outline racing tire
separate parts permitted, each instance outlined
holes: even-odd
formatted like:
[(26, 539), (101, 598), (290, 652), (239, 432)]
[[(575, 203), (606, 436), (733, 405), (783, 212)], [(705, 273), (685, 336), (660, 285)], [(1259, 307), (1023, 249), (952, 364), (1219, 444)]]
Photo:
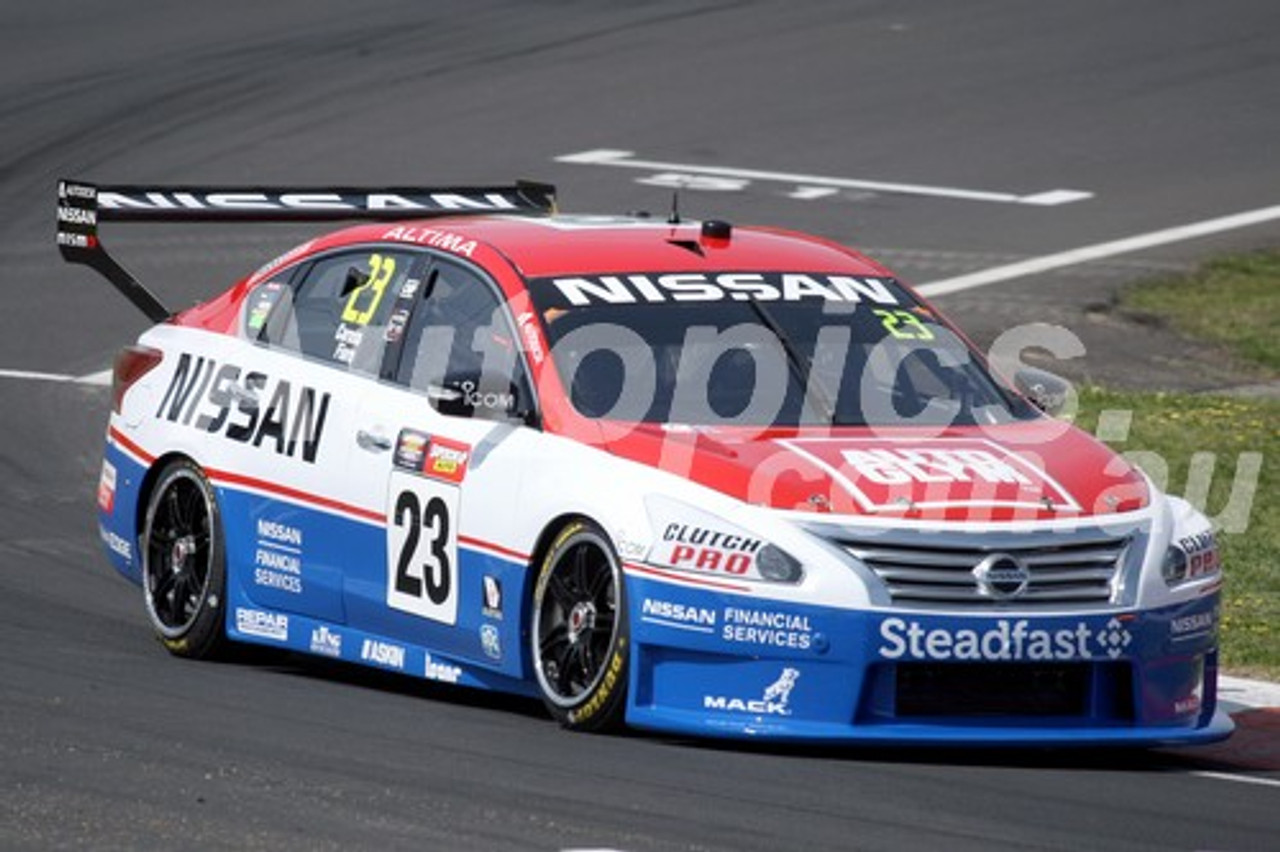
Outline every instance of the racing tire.
[(567, 729), (590, 732), (620, 728), (624, 722), (630, 650), (625, 587), (621, 563), (604, 530), (589, 521), (574, 521), (561, 530), (552, 543), (539, 570), (532, 601), (531, 652), (538, 685), (548, 712)]
[(219, 510), (213, 490), (201, 470), (190, 461), (180, 460), (168, 464), (161, 472), (148, 500), (141, 543), (143, 592), (147, 613), (155, 634), (168, 651), (177, 656), (198, 659), (214, 658), (225, 646), (224, 607), (226, 580), (225, 551)]

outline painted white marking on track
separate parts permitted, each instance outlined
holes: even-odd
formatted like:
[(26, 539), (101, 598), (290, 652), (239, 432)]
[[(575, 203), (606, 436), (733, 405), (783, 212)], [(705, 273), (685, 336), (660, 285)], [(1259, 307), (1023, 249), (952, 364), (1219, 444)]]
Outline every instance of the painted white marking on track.
[(1272, 206), (1079, 248), (918, 285), (916, 289), (923, 295), (930, 297), (951, 294), (1027, 276), (1168, 244), (1246, 227), (1280, 219), (1280, 206)]
[(0, 378), (10, 378), (24, 380), (56, 382), (70, 382), (75, 381), (75, 377), (70, 375), (21, 370), (0, 369)]
[[(1023, 196), (1011, 193), (846, 178), (729, 167), (686, 164), (635, 159), (632, 151), (609, 149), (596, 149), (555, 157), (555, 162), (639, 169), (662, 172), (663, 185), (671, 185), (672, 178), (680, 175), (709, 176), (740, 180), (788, 183), (803, 188), (823, 187), (947, 198), (961, 200), (1051, 206), (1075, 202), (1092, 197), (1092, 193), (1077, 190), (1055, 189)], [(690, 188), (699, 188), (695, 182), (690, 182)]]
[(82, 376), (34, 371), (6, 369), (0, 369), (0, 378), (7, 378), (31, 381), (42, 381), (60, 383), (72, 383), (105, 386), (111, 384), (112, 370), (107, 370)]
[(1213, 779), (1267, 786), (1280, 787), (1280, 778), (1271, 778), (1240, 774), (1219, 772), (1203, 770), (1189, 772), (1193, 775)]

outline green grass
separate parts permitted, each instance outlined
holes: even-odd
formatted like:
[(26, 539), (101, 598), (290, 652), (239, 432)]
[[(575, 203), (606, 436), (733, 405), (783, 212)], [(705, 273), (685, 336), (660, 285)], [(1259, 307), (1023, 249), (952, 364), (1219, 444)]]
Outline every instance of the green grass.
[[(1188, 498), (1211, 518), (1217, 530), (1226, 579), (1222, 615), (1222, 667), (1233, 673), (1280, 680), (1280, 513), (1276, 509), (1280, 490), (1280, 401), (1167, 393), (1119, 392), (1087, 387), (1081, 391), (1077, 425), (1095, 434), (1101, 411), (1132, 411), (1127, 437), (1107, 443), (1139, 465), (1169, 493)], [(1250, 472), (1260, 462), (1255, 488)]]
[(1280, 249), (1249, 254), (1227, 256), (1208, 262), (1195, 273), (1184, 276), (1158, 278), (1142, 282), (1127, 290), (1122, 299), (1121, 308), (1162, 319), (1179, 332), (1187, 336), (1219, 344), (1241, 360), (1262, 366), (1272, 372), (1280, 370)]

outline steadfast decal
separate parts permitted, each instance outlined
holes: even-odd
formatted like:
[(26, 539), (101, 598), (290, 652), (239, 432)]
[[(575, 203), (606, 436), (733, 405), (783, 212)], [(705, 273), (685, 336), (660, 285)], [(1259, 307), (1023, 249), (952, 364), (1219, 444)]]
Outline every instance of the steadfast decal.
[(652, 303), (702, 301), (798, 301), (806, 299), (818, 299), (830, 302), (853, 303), (868, 301), (876, 304), (898, 306), (898, 298), (883, 280), (871, 277), (789, 273), (674, 273), (654, 275), (610, 275), (554, 278), (551, 282), (570, 305)]
[(1132, 635), (1122, 621), (1114, 617), (1098, 629), (1085, 622), (1050, 628), (1035, 626), (1026, 619), (1002, 619), (981, 629), (964, 627), (926, 626), (914, 620), (892, 617), (881, 622), (879, 655), (884, 659), (979, 661), (1057, 661), (1088, 660), (1103, 656), (1112, 659), (1121, 657), (1132, 641)]
[(279, 455), (315, 463), (318, 454), (331, 394), (306, 386), (295, 387), (288, 380), (275, 378), (258, 371), (245, 371), (237, 365), (226, 363), (219, 366), (215, 359), (183, 353), (180, 357), (169, 385), (155, 413), (156, 417), (259, 447), (267, 446)]

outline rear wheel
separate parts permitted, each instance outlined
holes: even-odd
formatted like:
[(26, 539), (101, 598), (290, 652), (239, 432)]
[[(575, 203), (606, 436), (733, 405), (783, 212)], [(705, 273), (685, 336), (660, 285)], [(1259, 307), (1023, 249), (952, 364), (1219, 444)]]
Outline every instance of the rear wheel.
[(220, 517), (212, 488), (199, 468), (187, 460), (171, 462), (162, 471), (148, 501), (142, 536), (143, 588), (147, 612), (156, 635), (170, 652), (182, 657), (205, 658), (215, 656), (225, 642), (223, 603), (225, 592), (225, 556)]
[(565, 726), (574, 730), (597, 731), (620, 726), (624, 719), (629, 646), (624, 584), (620, 561), (604, 532), (592, 522), (574, 521), (559, 533), (544, 559), (533, 594), (532, 657), (540, 690), (550, 713)]

